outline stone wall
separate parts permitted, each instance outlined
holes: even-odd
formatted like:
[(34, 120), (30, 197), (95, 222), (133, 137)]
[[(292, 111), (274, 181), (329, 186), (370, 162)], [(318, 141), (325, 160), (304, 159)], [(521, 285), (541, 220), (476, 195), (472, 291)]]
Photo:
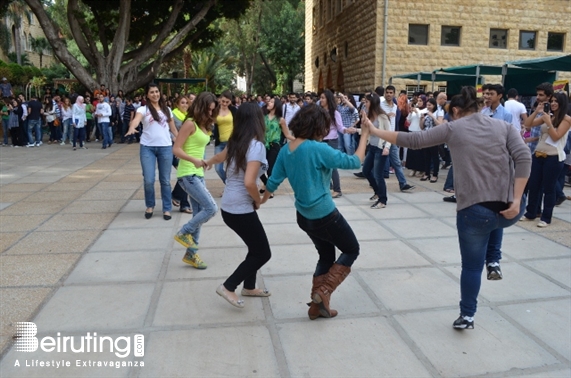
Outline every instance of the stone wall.
[[(410, 0), (389, 0), (388, 29), (385, 86), (391, 76), (421, 71), (431, 71), (439, 68), (480, 63), (500, 65), (508, 61), (571, 53), (571, 32), (569, 21), (571, 17), (571, 0), (561, 0), (521, 1), (517, 0), (490, 1), (486, 0), (458, 0), (454, 2), (435, 0), (414, 1)], [(314, 64), (317, 54), (322, 62), (324, 53), (336, 45), (340, 47), (339, 62), (343, 67), (345, 90), (359, 92), (382, 84), (382, 66), (384, 15), (384, 0), (342, 0), (343, 10), (321, 29), (318, 25), (316, 34), (312, 32), (312, 10), (314, 6), (318, 8), (319, 0), (306, 0), (306, 90), (317, 90), (319, 71)], [(408, 45), (408, 24), (429, 24), (429, 45)], [(459, 46), (441, 46), (441, 29), (443, 25), (462, 27)], [(490, 28), (508, 29), (508, 40), (507, 49), (489, 48)], [(547, 52), (547, 32), (566, 33), (563, 52)], [(520, 50), (519, 48), (519, 30), (537, 31), (536, 50)], [(320, 65), (325, 83), (327, 70), (331, 66), (335, 80), (337, 67), (328, 60), (327, 66)], [(417, 84), (411, 80), (394, 79), (393, 83), (401, 90), (407, 84)], [(559, 79), (571, 79), (571, 73), (560, 72)], [(349, 41), (349, 49), (346, 59), (343, 50), (345, 40)], [(494, 76), (486, 78), (488, 82), (498, 82), (502, 77)], [(325, 5), (337, 5), (338, 1), (321, 1)]]

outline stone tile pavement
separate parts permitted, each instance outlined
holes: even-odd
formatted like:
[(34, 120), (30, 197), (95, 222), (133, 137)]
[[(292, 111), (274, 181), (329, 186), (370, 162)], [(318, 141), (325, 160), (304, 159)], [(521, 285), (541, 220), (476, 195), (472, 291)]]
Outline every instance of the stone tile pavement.
[[(504, 233), (503, 281), (483, 281), (475, 330), (456, 331), (450, 326), (458, 313), (460, 258), (456, 237), (454, 205), (442, 202), (442, 182), (431, 184), (406, 177), (419, 187), (412, 193), (400, 193), (394, 176), (389, 179), (389, 206), (381, 210), (369, 210), (370, 189), (364, 180), (355, 179), (351, 172), (341, 172), (344, 196), (335, 201), (355, 231), (363, 249), (352, 273), (333, 296), (332, 304), (339, 312), (337, 319), (308, 321), (306, 305), (317, 255), (308, 237), (297, 227), (291, 189), (286, 185), (258, 212), (271, 242), (273, 257), (259, 272), (259, 285), (272, 291), (271, 298), (245, 298), (245, 309), (233, 308), (213, 292), (243, 259), (247, 250), (240, 239), (216, 216), (202, 228), (201, 255), (210, 267), (200, 272), (180, 262), (185, 250), (172, 237), (191, 216), (174, 211), (172, 221), (163, 221), (159, 205), (153, 218), (146, 221), (137, 145), (74, 152), (56, 145), (30, 149), (0, 149), (0, 309), (1, 377), (221, 377), (273, 377), (490, 376), (571, 377), (571, 205), (568, 201), (556, 209), (554, 225), (542, 231), (530, 223), (518, 224)], [(76, 351), (87, 334), (104, 337), (104, 352), (75, 353), (70, 350), (22, 352), (13, 347), (14, 324), (22, 320), (37, 323), (38, 339), (73, 336)], [(217, 201), (223, 188), (214, 171), (207, 172), (207, 184)], [(135, 336), (144, 335), (144, 357), (134, 357)], [(38, 366), (53, 361), (69, 362), (69, 367)]]

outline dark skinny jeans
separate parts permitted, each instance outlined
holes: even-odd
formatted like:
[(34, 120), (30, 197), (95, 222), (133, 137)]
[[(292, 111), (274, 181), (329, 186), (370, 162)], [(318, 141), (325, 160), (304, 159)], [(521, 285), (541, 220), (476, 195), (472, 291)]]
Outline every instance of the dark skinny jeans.
[(264, 229), (260, 221), (256, 211), (244, 214), (232, 214), (221, 210), (222, 217), (225, 224), (233, 230), (244, 242), (248, 248), (248, 252), (245, 259), (224, 283), (225, 288), (233, 293), (242, 281), (244, 289), (251, 290), (256, 289), (256, 275), (258, 270), (271, 259), (271, 252), (268, 240)]
[(336, 247), (342, 252), (336, 263), (344, 266), (351, 267), (359, 254), (360, 246), (353, 231), (350, 226), (338, 210), (336, 209), (323, 218), (317, 219), (307, 219), (297, 211), (297, 222), (300, 228), (307, 233), (314, 244), (319, 255), (319, 258), (314, 275), (316, 277), (327, 273), (335, 262), (335, 253)]

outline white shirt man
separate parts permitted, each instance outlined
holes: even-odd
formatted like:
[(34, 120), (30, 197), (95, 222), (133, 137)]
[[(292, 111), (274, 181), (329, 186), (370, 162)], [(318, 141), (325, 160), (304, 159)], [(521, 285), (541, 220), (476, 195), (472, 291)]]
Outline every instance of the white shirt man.
[(383, 111), (389, 116), (390, 122), (390, 129), (391, 131), (395, 131), (395, 125), (397, 109), (397, 105), (392, 101), (392, 97), (389, 102), (383, 97), (381, 101), (380, 105)]
[(504, 103), (504, 107), (512, 116), (512, 124), (519, 133), (521, 129), (522, 120), (524, 123), (527, 118), (527, 110), (525, 106), (521, 102), (517, 101), (518, 93), (516, 89), (513, 88), (508, 91), (508, 100)]
[(289, 102), (283, 105), (283, 116), (288, 127), (291, 120), (300, 109), (300, 107), (297, 103), (297, 96), (294, 94), (289, 94), (288, 97)]

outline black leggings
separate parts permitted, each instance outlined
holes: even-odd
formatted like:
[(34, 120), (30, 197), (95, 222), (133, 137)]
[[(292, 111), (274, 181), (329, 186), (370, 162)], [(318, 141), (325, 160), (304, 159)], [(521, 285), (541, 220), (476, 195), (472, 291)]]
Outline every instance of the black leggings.
[(431, 164), (433, 171), (433, 176), (438, 178), (439, 170), (439, 163), (440, 163), (439, 159), (438, 146), (435, 146), (426, 148), (422, 149), (424, 154), (425, 176), (430, 176), (430, 172)]
[(251, 290), (256, 288), (256, 276), (257, 272), (271, 257), (271, 252), (268, 240), (264, 229), (256, 212), (244, 214), (232, 214), (221, 210), (222, 217), (225, 224), (233, 230), (245, 243), (248, 248), (248, 252), (245, 259), (225, 282), (224, 285), (228, 291), (235, 291), (238, 285), (244, 281), (244, 289)]
[(268, 179), (271, 175), (272, 171), (274, 165), (281, 148), (280, 144), (278, 143), (270, 143), (270, 148), (266, 150), (266, 156), (268, 163), (268, 167), (267, 174), (263, 174), (260, 178), (263, 183), (266, 184)]

